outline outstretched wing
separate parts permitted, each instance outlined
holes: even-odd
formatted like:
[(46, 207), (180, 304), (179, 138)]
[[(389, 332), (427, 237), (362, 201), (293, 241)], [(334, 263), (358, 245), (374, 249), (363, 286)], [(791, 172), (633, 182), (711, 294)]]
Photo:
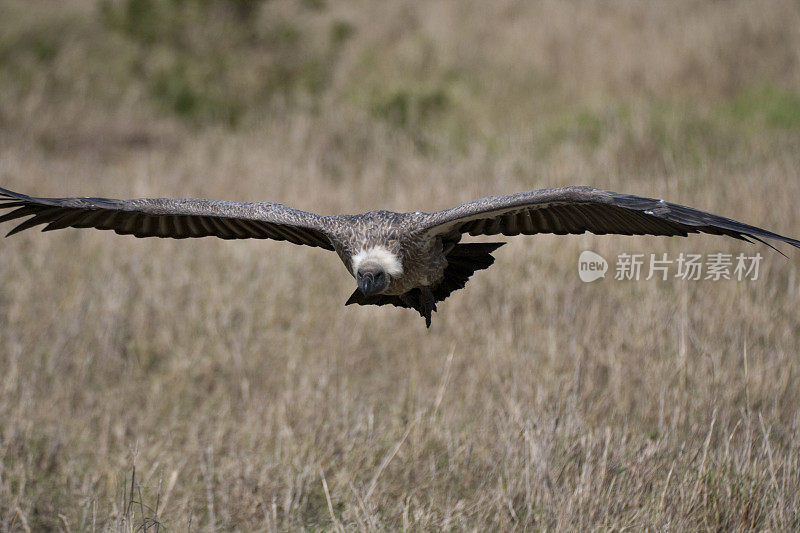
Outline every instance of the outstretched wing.
[(0, 216), (0, 223), (25, 217), (30, 217), (12, 229), (8, 235), (46, 223), (43, 232), (70, 227), (112, 230), (119, 234), (129, 234), (139, 237), (185, 238), (213, 236), (225, 239), (244, 239), (249, 238), (283, 240), (298, 244), (320, 247), (329, 250), (334, 250), (326, 230), (326, 217), (294, 209), (278, 203), (244, 203), (198, 199), (144, 199), (124, 200), (100, 198), (36, 198), (0, 188), (0, 209), (14, 209)]
[(686, 236), (690, 233), (725, 235), (744, 240), (754, 239), (769, 245), (763, 238), (778, 240), (800, 248), (800, 241), (779, 235), (770, 231), (692, 208), (655, 199), (623, 194), (581, 186), (537, 190), (504, 196), (487, 197), (442, 211), (421, 215), (418, 232), (437, 235), (457, 241), (462, 234), (479, 235), (530, 235), (540, 233), (569, 234), (581, 234), (587, 231), (596, 234)]

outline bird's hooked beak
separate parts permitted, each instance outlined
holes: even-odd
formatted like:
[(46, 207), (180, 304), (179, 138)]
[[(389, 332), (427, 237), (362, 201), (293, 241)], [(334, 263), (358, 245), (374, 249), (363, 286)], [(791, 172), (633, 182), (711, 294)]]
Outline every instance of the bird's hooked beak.
[(364, 271), (359, 271), (356, 277), (359, 290), (365, 295), (369, 296), (370, 295), (380, 293), (387, 289), (389, 284), (389, 280), (388, 277), (383, 270), (366, 270)]

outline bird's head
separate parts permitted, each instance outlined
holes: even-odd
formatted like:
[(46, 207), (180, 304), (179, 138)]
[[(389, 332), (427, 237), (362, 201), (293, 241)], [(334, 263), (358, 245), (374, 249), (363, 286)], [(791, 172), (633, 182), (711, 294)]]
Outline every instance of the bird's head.
[(357, 282), (358, 287), (364, 295), (378, 294), (387, 290), (393, 279), (402, 275), (403, 270), (400, 258), (383, 246), (376, 246), (367, 249), (363, 249), (353, 256), (352, 265), (352, 271)]
[(391, 281), (389, 275), (380, 263), (373, 261), (368, 261), (360, 264), (356, 274), (356, 279), (358, 286), (362, 293), (368, 296), (373, 294), (377, 294), (381, 293), (387, 289)]

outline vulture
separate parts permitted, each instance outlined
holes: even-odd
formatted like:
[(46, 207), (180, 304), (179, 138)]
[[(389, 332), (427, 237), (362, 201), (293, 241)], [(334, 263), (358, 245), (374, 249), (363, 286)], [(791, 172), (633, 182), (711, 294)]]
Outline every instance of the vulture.
[(494, 235), (577, 234), (588, 232), (599, 234), (686, 236), (691, 233), (723, 235), (750, 242), (755, 240), (774, 248), (763, 239), (781, 241), (800, 249), (800, 241), (724, 217), (662, 200), (612, 192), (584, 186), (569, 186), (483, 198), (441, 211), (402, 213), (380, 210), (354, 215), (322, 215), (298, 210), (279, 203), (246, 203), (200, 199), (174, 199), (162, 198), (125, 200), (87, 197), (61, 198), (37, 198), (0, 188), (0, 201), (1, 223), (25, 217), (7, 236), (45, 223), (44, 231), (66, 228), (95, 228), (138, 237), (184, 238), (213, 236), (224, 239), (274, 239), (336, 252), (358, 285), (345, 305), (390, 305), (417, 310), (430, 328), (432, 311), (453, 292), (464, 287), (475, 271), (488, 268), (494, 261), (493, 252), (505, 242), (461, 243), (462, 236)]

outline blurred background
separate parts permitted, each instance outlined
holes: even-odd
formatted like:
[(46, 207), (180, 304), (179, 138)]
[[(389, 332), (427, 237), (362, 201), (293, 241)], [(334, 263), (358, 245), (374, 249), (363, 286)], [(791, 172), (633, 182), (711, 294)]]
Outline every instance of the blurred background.
[[(0, 242), (0, 530), (135, 530), (157, 527), (194, 530), (397, 529), (794, 529), (800, 527), (800, 458), (798, 447), (800, 253), (783, 247), (788, 259), (766, 248), (717, 237), (665, 238), (594, 236), (516, 238), (496, 253), (497, 262), (440, 306), (430, 331), (415, 313), (395, 308), (342, 307), (355, 285), (335, 255), (282, 243), (139, 240), (106, 232), (67, 230), (42, 235), (31, 231)], [(800, 229), (800, 4), (792, 1), (667, 2), (211, 0), (0, 0), (0, 186), (38, 196), (185, 197), (280, 202), (319, 213), (436, 210), (488, 195), (579, 183), (683, 203), (799, 238)], [(621, 253), (762, 253), (758, 281), (579, 281), (576, 259), (587, 248), (611, 259)]]

